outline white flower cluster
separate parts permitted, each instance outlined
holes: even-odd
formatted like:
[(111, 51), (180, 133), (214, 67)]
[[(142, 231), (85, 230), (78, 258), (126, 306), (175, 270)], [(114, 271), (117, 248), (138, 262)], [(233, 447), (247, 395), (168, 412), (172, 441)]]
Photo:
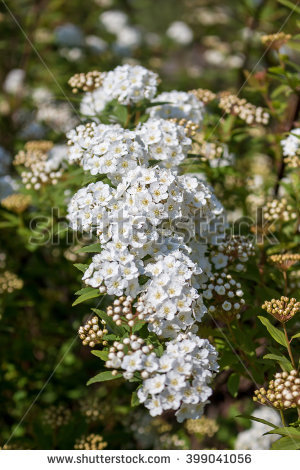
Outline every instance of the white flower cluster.
[(118, 177), (137, 167), (146, 163), (147, 155), (145, 151), (145, 147), (139, 136), (136, 132), (123, 129), (118, 125), (109, 125), (90, 123), (86, 125), (81, 125), (67, 134), (69, 139), (68, 144), (70, 146), (69, 153), (69, 162), (79, 161), (85, 171), (89, 171), (92, 175), (103, 174), (108, 176), (115, 182)]
[(194, 94), (181, 91), (174, 91), (168, 92), (164, 92), (156, 96), (152, 101), (152, 103), (158, 102), (159, 103), (167, 103), (165, 104), (159, 104), (148, 109), (151, 117), (167, 119), (173, 118), (178, 119), (184, 119), (199, 124), (203, 121), (204, 105)]
[(300, 128), (296, 128), (290, 131), (290, 133), (286, 139), (281, 140), (281, 144), (283, 151), (283, 155), (292, 157), (298, 153), (299, 153), (300, 141)]
[[(177, 255), (176, 251), (183, 243), (183, 236), (177, 233), (176, 221), (185, 218), (185, 230), (192, 235), (194, 229), (193, 222), (195, 213), (199, 210), (205, 215), (212, 215), (216, 209), (211, 193), (205, 184), (197, 179), (185, 175), (177, 177), (169, 170), (165, 170), (158, 167), (147, 168), (142, 166), (129, 171), (115, 189), (100, 181), (79, 190), (71, 200), (68, 211), (71, 225), (74, 230), (81, 230), (89, 232), (95, 230), (104, 249), (100, 254), (93, 257), (93, 261), (84, 276), (85, 283), (94, 287), (99, 287), (104, 283), (107, 288), (107, 292), (112, 295), (121, 295), (124, 289), (127, 295), (134, 296), (143, 289), (139, 284), (138, 279), (141, 274), (146, 274), (143, 259), (149, 254), (153, 260), (158, 260), (161, 252), (164, 258), (173, 250), (178, 258), (177, 265), (181, 265), (184, 272), (189, 265), (181, 252)], [(201, 267), (195, 268), (193, 264), (192, 274), (201, 274)], [(147, 266), (147, 273), (151, 271), (149, 260)]]
[(200, 418), (209, 397), (213, 392), (209, 384), (218, 368), (216, 352), (207, 339), (201, 339), (190, 332), (186, 334), (180, 334), (173, 340), (167, 343), (163, 354), (160, 358), (154, 353), (152, 345), (146, 345), (143, 339), (139, 338), (135, 335), (124, 339), (122, 343), (116, 342), (110, 350), (106, 367), (122, 370), (124, 378), (131, 379), (135, 373), (139, 373), (144, 382), (137, 393), (140, 402), (145, 404), (152, 416), (157, 416), (168, 410), (176, 410), (176, 416), (179, 423), (189, 418)]
[[(211, 241), (217, 236), (218, 228), (213, 231), (209, 230), (209, 224), (222, 216), (223, 208), (208, 185), (196, 177), (177, 174), (177, 166), (187, 156), (192, 142), (186, 135), (183, 127), (176, 123), (159, 118), (151, 118), (145, 123), (140, 125), (134, 130), (127, 130), (118, 125), (108, 125), (93, 123), (82, 125), (68, 133), (70, 150), (69, 161), (79, 161), (86, 171), (105, 180), (92, 183), (78, 191), (71, 200), (68, 210), (68, 218), (73, 229), (96, 234), (103, 250), (94, 256), (83, 277), (85, 284), (105, 293), (122, 298), (125, 294), (133, 301), (138, 297), (134, 313), (138, 317), (138, 313), (142, 311), (149, 330), (162, 338), (171, 339), (161, 359), (156, 356), (150, 346), (131, 337), (128, 344), (116, 344), (110, 351), (107, 367), (124, 370), (124, 377), (130, 379), (135, 371), (140, 371), (143, 384), (138, 396), (153, 415), (160, 414), (165, 409), (176, 409), (178, 420), (201, 416), (203, 407), (211, 391), (208, 385), (216, 368), (216, 352), (209, 342), (196, 337), (197, 325), (206, 311), (198, 290), (211, 271), (206, 245), (197, 242), (198, 223), (206, 217), (205, 236)], [(157, 76), (141, 67), (124, 66), (106, 74), (101, 88), (124, 104), (139, 103), (143, 98), (152, 99), (156, 91)], [(113, 321), (127, 321), (127, 327), (131, 328), (131, 306), (125, 305), (127, 316), (120, 318), (121, 306), (115, 303), (109, 313)], [(155, 387), (156, 378), (162, 381), (161, 389)]]
[(155, 96), (158, 82), (158, 75), (139, 65), (133, 66), (126, 64), (121, 66), (117, 66), (114, 70), (107, 72), (104, 77), (102, 87), (104, 92), (111, 100), (116, 99), (122, 104), (128, 105), (138, 103), (146, 99), (150, 100)]
[(147, 149), (150, 160), (157, 160), (161, 162), (162, 166), (169, 168), (177, 166), (185, 159), (187, 154), (191, 149), (192, 140), (186, 136), (184, 127), (177, 124), (177, 123), (158, 118), (148, 119), (148, 121), (139, 127), (139, 133)]

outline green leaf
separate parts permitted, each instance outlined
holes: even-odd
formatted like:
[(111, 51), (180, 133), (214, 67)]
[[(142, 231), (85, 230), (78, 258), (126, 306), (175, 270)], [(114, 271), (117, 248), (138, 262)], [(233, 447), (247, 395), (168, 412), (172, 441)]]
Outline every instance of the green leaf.
[(91, 352), (94, 356), (98, 357), (104, 361), (107, 361), (108, 359), (108, 353), (109, 355), (108, 351), (92, 350)]
[(300, 14), (300, 7), (296, 6), (298, 5), (288, 0), (279, 0), (277, 1), (285, 6), (286, 6), (292, 10), (292, 12), (296, 12), (296, 13)]
[(114, 376), (113, 376), (111, 371), (106, 371), (98, 374), (92, 378), (87, 382), (87, 385), (91, 385), (91, 384), (105, 381), (114, 380), (122, 377), (122, 374), (118, 374)]
[(299, 440), (298, 442), (288, 437), (283, 437), (281, 438), (272, 444), (272, 450), (295, 450), (300, 449), (300, 444)]
[(91, 288), (91, 291), (85, 293), (81, 295), (76, 299), (72, 305), (73, 306), (77, 305), (87, 300), (98, 297), (101, 295), (99, 291), (96, 289)]
[(135, 391), (132, 393), (131, 400), (131, 407), (135, 407), (139, 405), (140, 403), (137, 395), (137, 391)]
[(267, 329), (269, 333), (275, 341), (282, 345), (282, 346), (287, 347), (287, 344), (286, 339), (283, 332), (281, 331), (277, 328), (273, 326), (267, 318), (260, 316), (258, 316), (258, 317), (262, 323)]
[(81, 248), (77, 250), (76, 249), (76, 253), (100, 253), (102, 250), (100, 243), (99, 242)]
[(132, 329), (133, 334), (134, 333), (140, 330), (145, 324), (145, 322), (143, 321), (139, 321), (135, 323)]
[(229, 378), (227, 382), (227, 387), (230, 393), (233, 397), (236, 397), (238, 393), (239, 384), (240, 380), (240, 376), (236, 373), (232, 373)]
[(300, 441), (300, 428), (288, 427), (280, 427), (282, 428), (277, 428), (266, 433), (264, 434), (277, 434), (288, 437), (293, 438)]
[(300, 338), (300, 332), (296, 334), (291, 337), (291, 342), (293, 339)]
[(90, 265), (86, 264), (83, 264), (78, 263), (74, 264), (74, 266), (75, 267), (79, 270), (84, 273), (88, 267)]
[(288, 359), (281, 355), (273, 354), (267, 354), (262, 358), (265, 359), (274, 360), (278, 362), (282, 367), (285, 371), (289, 372), (294, 369), (291, 363)]
[(269, 422), (265, 420), (258, 418), (255, 417), (250, 415), (243, 415), (245, 414), (236, 416), (238, 418), (244, 418), (258, 422), (259, 422), (268, 426), (275, 428), (277, 428), (277, 426), (272, 423)]

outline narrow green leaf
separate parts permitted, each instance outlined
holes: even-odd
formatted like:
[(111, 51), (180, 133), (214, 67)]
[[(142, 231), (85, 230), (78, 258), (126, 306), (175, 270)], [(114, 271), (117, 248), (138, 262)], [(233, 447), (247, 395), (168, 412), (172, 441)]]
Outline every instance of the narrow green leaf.
[(109, 355), (108, 351), (92, 350), (91, 352), (94, 356), (98, 357), (104, 361), (107, 361), (108, 359), (108, 353)]
[(76, 299), (72, 305), (73, 306), (77, 305), (87, 300), (98, 297), (101, 295), (99, 291), (97, 289), (93, 289), (92, 288), (93, 292), (91, 291), (87, 293), (81, 295)]
[(91, 385), (91, 384), (105, 381), (114, 380), (122, 377), (122, 374), (118, 374), (114, 376), (113, 376), (111, 371), (106, 371), (98, 374), (92, 378), (87, 382), (87, 385)]
[(291, 340), (298, 338), (300, 338), (300, 332), (296, 334), (291, 337)]
[(267, 318), (260, 316), (258, 316), (258, 317), (262, 323), (267, 329), (269, 333), (275, 341), (282, 345), (282, 346), (287, 347), (286, 339), (285, 338), (284, 333), (277, 328), (273, 326)]
[(265, 359), (274, 360), (278, 362), (283, 368), (285, 371), (289, 372), (294, 369), (291, 363), (288, 359), (281, 355), (273, 354), (267, 354), (262, 358)]
[(81, 248), (77, 250), (76, 249), (76, 253), (100, 253), (102, 250), (100, 243), (99, 242)]
[(268, 432), (268, 433), (265, 434), (278, 434), (284, 436), (290, 437), (300, 441), (300, 428), (288, 427), (280, 427), (282, 428), (277, 428)]
[(292, 10), (292, 12), (296, 12), (296, 13), (300, 14), (300, 7), (296, 6), (298, 5), (292, 2), (293, 1), (285, 0), (279, 0), (277, 1), (285, 6), (286, 6)]
[(74, 266), (75, 267), (79, 270), (84, 273), (88, 267), (90, 265), (86, 264), (83, 264), (78, 263), (74, 264)]
[(256, 421), (269, 426), (275, 428), (277, 428), (277, 426), (272, 423), (269, 422), (265, 420), (258, 418), (255, 417), (250, 415), (243, 415), (245, 414), (236, 416), (238, 418), (245, 418), (251, 420)]
[(80, 295), (85, 294), (91, 292), (95, 290), (95, 288), (90, 287), (87, 287), (83, 288), (75, 292), (75, 295)]

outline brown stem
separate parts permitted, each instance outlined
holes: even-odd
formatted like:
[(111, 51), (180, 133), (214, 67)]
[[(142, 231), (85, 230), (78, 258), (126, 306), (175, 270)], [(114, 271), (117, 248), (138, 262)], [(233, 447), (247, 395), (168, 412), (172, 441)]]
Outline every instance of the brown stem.
[(286, 340), (288, 353), (292, 364), (293, 368), (296, 369), (296, 367), (292, 352), (288, 336), (286, 328), (284, 323), (282, 323), (282, 328), (283, 328)]

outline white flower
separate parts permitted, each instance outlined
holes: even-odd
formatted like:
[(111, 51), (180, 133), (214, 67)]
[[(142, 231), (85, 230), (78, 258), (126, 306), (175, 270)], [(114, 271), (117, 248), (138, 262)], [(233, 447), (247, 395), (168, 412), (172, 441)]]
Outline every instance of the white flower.
[(168, 36), (176, 42), (180, 44), (185, 45), (189, 44), (193, 39), (193, 33), (192, 31), (188, 25), (182, 21), (174, 21), (169, 27), (167, 31), (167, 36)]
[(291, 157), (295, 155), (299, 152), (300, 142), (300, 128), (293, 128), (290, 133), (286, 139), (281, 140), (281, 144), (283, 151), (283, 155), (286, 156), (291, 156)]
[(117, 34), (127, 23), (128, 19), (127, 15), (122, 11), (118, 10), (109, 10), (102, 13), (99, 18), (102, 24), (104, 25), (108, 32)]

